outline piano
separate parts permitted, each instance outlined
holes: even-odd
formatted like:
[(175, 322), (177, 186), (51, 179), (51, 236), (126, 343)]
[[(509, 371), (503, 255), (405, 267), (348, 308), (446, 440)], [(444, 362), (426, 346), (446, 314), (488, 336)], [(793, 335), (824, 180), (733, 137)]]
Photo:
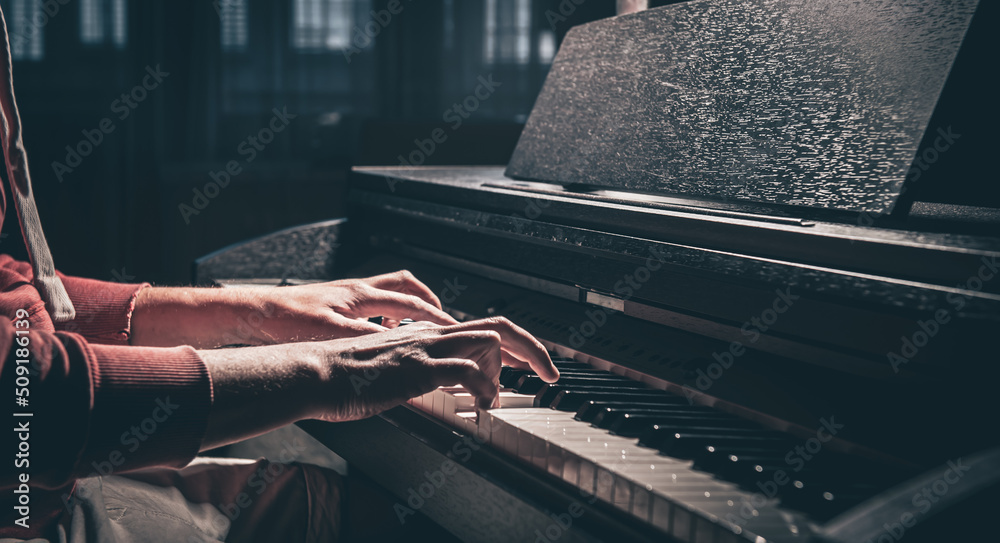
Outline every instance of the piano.
[(997, 108), (986, 83), (975, 83), (995, 48), (995, 4), (970, 0), (810, 0), (699, 0), (589, 23), (568, 33), (508, 167), (356, 167), (352, 174), (349, 216), (293, 228), (225, 248), (194, 263), (198, 283), (283, 285), (408, 269), (438, 293), (447, 311), (460, 320), (503, 316), (526, 328), (548, 347), (563, 377), (554, 385), (509, 367), (501, 374), (501, 408), (478, 412), (463, 389), (446, 386), (369, 420), (335, 424), (311, 421), (299, 425), (395, 497), (398, 520), (425, 516), (462, 541), (888, 542), (995, 539), (994, 516), (1000, 505), (1000, 440), (997, 433), (1000, 311), (1000, 208), (991, 153)]

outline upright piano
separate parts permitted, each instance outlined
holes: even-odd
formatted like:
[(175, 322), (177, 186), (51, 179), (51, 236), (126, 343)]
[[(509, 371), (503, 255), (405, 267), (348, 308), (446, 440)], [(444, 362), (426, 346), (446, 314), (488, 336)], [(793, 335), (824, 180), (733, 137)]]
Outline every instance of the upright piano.
[(463, 541), (853, 542), (986, 540), (997, 537), (992, 521), (1000, 503), (1000, 440), (997, 435), (1000, 313), (1000, 210), (994, 161), (996, 104), (980, 75), (995, 50), (995, 4), (971, 0), (700, 0), (585, 24), (568, 33), (509, 164), (505, 167), (357, 167), (352, 175), (349, 216), (286, 230), (219, 251), (195, 262), (199, 283), (291, 284), (408, 269), (438, 293), (447, 311), (460, 320), (504, 316), (536, 335), (550, 351), (563, 377), (553, 385), (507, 367), (500, 377), (502, 407), (478, 413), (462, 388), (444, 387), (369, 420), (336, 424), (306, 421), (301, 426), (397, 498), (397, 517), (426, 516)]

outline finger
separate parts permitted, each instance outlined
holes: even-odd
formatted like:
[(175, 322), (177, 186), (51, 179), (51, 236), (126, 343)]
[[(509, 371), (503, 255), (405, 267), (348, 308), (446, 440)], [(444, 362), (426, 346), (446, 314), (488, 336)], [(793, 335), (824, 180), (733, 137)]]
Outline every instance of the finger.
[(427, 348), (427, 353), (434, 358), (457, 358), (473, 360), (492, 381), (498, 382), (501, 365), (501, 336), (494, 331), (480, 330), (447, 333), (436, 338)]
[(527, 332), (503, 317), (492, 318), (470, 321), (457, 325), (446, 327), (445, 332), (473, 330), (491, 330), (500, 334), (502, 341), (502, 348), (510, 354), (527, 362), (532, 370), (546, 382), (555, 382), (559, 377), (559, 373), (553, 364), (547, 351), (541, 343)]
[(395, 328), (399, 326), (399, 321), (395, 319), (383, 318), (382, 322), (382, 326), (389, 328)]
[(440, 301), (430, 288), (420, 281), (410, 272), (406, 270), (402, 270), (398, 272), (371, 277), (363, 280), (368, 284), (380, 289), (393, 291), (416, 296), (439, 309), (443, 308)]
[(335, 325), (342, 330), (341, 337), (353, 337), (387, 331), (389, 328), (364, 320), (346, 318), (338, 315), (335, 318)]
[(518, 358), (506, 351), (502, 350), (501, 352), (502, 360), (503, 364), (520, 370), (531, 370), (530, 364), (527, 362)]
[(377, 289), (373, 287), (370, 291), (366, 292), (359, 304), (359, 311), (398, 320), (409, 318), (416, 321), (427, 321), (446, 326), (456, 324), (456, 320), (447, 313), (440, 309), (415, 296), (388, 290)]
[(475, 396), (479, 407), (486, 410), (492, 407), (498, 395), (498, 385), (482, 371), (477, 363), (471, 360), (461, 358), (434, 359), (432, 371), (437, 373), (437, 381), (444, 385), (450, 385), (459, 384)]

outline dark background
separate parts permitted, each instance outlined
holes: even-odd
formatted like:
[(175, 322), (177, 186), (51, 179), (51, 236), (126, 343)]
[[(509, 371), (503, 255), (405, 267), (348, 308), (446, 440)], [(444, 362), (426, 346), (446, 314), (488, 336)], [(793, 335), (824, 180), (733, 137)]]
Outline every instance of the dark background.
[[(615, 14), (614, 0), (561, 1), (555, 0), (400, 0), (403, 10), (382, 27), (370, 45), (348, 59), (343, 49), (389, 0), (39, 0), (2, 0), (14, 53), (14, 81), (40, 214), (58, 268), (67, 273), (103, 279), (179, 284), (189, 282), (192, 259), (227, 245), (285, 227), (342, 216), (346, 171), (354, 164), (394, 164), (415, 149), (414, 138), (426, 138), (442, 121), (443, 112), (475, 90), (478, 76), (491, 74), (502, 86), (428, 158), (426, 164), (505, 164), (547, 71), (555, 47), (571, 26)], [(179, 210), (232, 159), (244, 169), (186, 225)], [(236, 148), (248, 137), (266, 127), (276, 107), (298, 116), (248, 164)], [(76, 147), (106, 117), (115, 128), (60, 182), (52, 162), (67, 163), (67, 146)], [(113, 103), (141, 82), (149, 66), (170, 74), (123, 118)], [(0, 250), (23, 259), (25, 253), (10, 201)]]

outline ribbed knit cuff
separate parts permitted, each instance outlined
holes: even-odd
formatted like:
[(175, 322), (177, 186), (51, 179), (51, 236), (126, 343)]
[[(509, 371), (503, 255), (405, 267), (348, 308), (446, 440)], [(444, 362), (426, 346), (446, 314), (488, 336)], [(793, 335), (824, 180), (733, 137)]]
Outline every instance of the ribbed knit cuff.
[(93, 463), (93, 470), (99, 474), (110, 469), (115, 473), (153, 466), (182, 467), (195, 457), (204, 438), (212, 401), (211, 378), (206, 365), (191, 347), (162, 348), (95, 345), (83, 344), (83, 348), (91, 350), (93, 389), (93, 411), (89, 438), (84, 458), (96, 459)]
[(118, 345), (127, 345), (130, 332), (130, 323), (137, 295), (141, 289), (150, 286), (148, 283), (136, 284), (115, 283), (63, 275), (59, 274), (77, 312), (75, 319), (69, 322), (56, 324), (56, 330), (78, 333), (83, 336), (91, 343)]

